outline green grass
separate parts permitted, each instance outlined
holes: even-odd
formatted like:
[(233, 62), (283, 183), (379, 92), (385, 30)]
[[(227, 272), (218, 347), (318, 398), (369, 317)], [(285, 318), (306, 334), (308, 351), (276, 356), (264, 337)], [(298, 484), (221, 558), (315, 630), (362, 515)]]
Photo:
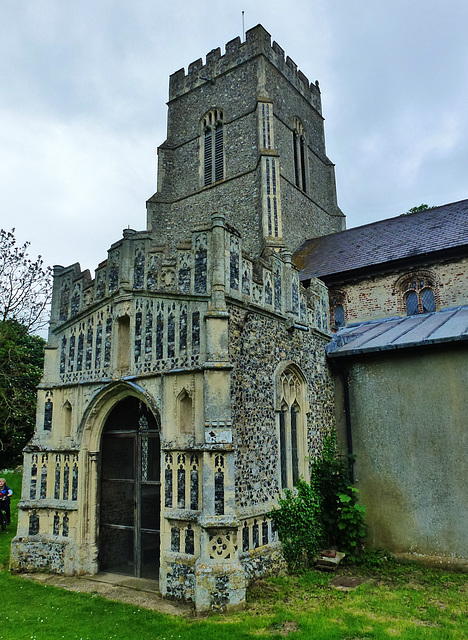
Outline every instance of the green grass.
[(194, 621), (167, 616), (133, 606), (106, 600), (99, 596), (67, 592), (63, 590), (29, 581), (17, 576), (12, 576), (6, 572), (0, 572), (0, 589), (4, 595), (4, 604), (0, 612), (0, 639), (11, 640), (51, 640), (62, 639), (103, 640), (108, 639), (131, 640), (154, 640), (188, 638), (195, 640), (218, 640), (230, 638), (238, 638), (244, 640), (252, 637), (248, 631), (248, 623), (244, 622), (239, 625), (232, 621), (224, 622), (222, 618)]
[(378, 554), (368, 554), (368, 561), (358, 566), (339, 568), (339, 574), (365, 577), (366, 582), (347, 593), (329, 587), (330, 575), (314, 571), (258, 581), (249, 591), (246, 610), (232, 615), (217, 615), (194, 619), (176, 618), (126, 604), (106, 600), (95, 594), (73, 593), (12, 575), (6, 570), (9, 556), (9, 545), (16, 529), (16, 503), (20, 496), (20, 475), (8, 474), (7, 482), (15, 492), (12, 513), (12, 526), (0, 535), (0, 589), (3, 596), (0, 611), (0, 640), (108, 640), (253, 640), (289, 638), (295, 640), (466, 640), (468, 636), (467, 602), (468, 598), (468, 575), (399, 564)]
[(380, 640), (395, 638), (402, 640), (466, 640), (468, 636), (468, 618), (466, 612), (468, 589), (467, 575), (426, 569), (413, 565), (401, 565), (389, 560), (380, 567), (351, 567), (340, 570), (341, 574), (363, 575), (367, 581), (355, 589), (347, 592), (330, 589), (328, 583), (331, 576), (313, 571), (299, 576), (289, 576), (262, 582), (251, 589), (249, 605), (251, 614), (258, 610), (264, 616), (269, 613), (277, 618), (282, 615), (285, 620), (294, 620), (301, 631), (288, 637), (295, 638), (310, 638), (316, 640), (336, 640), (372, 638)]
[(367, 581), (348, 593), (329, 587), (330, 575), (312, 571), (299, 576), (287, 576), (260, 581), (250, 589), (246, 610), (232, 615), (216, 615), (195, 619), (177, 618), (142, 609), (131, 605), (108, 601), (97, 595), (73, 593), (13, 576), (6, 571), (0, 572), (0, 589), (4, 595), (0, 616), (0, 640), (112, 639), (129, 640), (211, 640), (280, 638), (320, 640), (466, 640), (468, 636), (468, 619), (466, 613), (468, 590), (467, 575), (443, 572), (389, 562), (378, 568), (355, 567), (343, 568), (341, 574), (364, 575)]

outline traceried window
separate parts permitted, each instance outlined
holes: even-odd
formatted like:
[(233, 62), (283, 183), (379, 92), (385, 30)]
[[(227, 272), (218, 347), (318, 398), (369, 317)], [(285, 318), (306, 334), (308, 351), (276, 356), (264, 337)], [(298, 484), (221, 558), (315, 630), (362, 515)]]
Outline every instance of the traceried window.
[(202, 143), (203, 157), (202, 161), (203, 171), (203, 186), (207, 186), (224, 179), (224, 135), (223, 114), (222, 110), (214, 109), (209, 112), (204, 116), (202, 124)]
[(282, 489), (294, 487), (300, 476), (304, 476), (306, 472), (304, 451), (305, 447), (305, 415), (304, 384), (296, 371), (288, 367), (281, 375), (278, 381), (277, 407), (278, 413), (280, 485)]
[(306, 178), (307, 172), (307, 155), (306, 150), (307, 148), (305, 134), (302, 124), (299, 120), (295, 119), (293, 134), (293, 148), (294, 162), (295, 182), (296, 186), (302, 190), (305, 194), (307, 191), (307, 182)]
[(403, 295), (404, 308), (407, 316), (436, 312), (435, 287), (434, 279), (430, 276), (426, 274), (413, 274), (413, 276), (405, 278), (401, 285), (401, 291)]

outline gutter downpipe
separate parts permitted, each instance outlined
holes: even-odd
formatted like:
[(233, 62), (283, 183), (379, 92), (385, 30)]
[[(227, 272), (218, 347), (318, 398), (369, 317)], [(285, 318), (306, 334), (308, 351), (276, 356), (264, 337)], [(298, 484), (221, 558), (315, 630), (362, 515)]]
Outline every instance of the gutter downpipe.
[(350, 408), (349, 389), (349, 372), (343, 369), (341, 371), (344, 394), (344, 402), (347, 440), (348, 456), (349, 474), (351, 483), (354, 484), (354, 468), (353, 445), (352, 439), (351, 416)]
[(344, 403), (346, 434), (348, 456), (349, 478), (351, 483), (354, 484), (354, 460), (353, 453), (352, 430), (349, 391), (349, 372), (341, 366), (337, 364), (335, 359), (334, 363), (333, 363), (340, 375), (343, 387)]

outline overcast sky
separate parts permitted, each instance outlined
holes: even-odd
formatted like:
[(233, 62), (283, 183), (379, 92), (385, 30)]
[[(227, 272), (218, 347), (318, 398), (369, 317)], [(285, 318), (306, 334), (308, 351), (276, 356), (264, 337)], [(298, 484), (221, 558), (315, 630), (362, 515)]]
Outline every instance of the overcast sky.
[(320, 80), (328, 155), (336, 165), (338, 201), (350, 227), (397, 215), (418, 204), (437, 205), (468, 198), (467, 178), (468, 156), (468, 0), (268, 0), (199, 2), (148, 0), (25, 0), (21, 2), (2, 1), (0, 15), (0, 227), (15, 228), (18, 241), (31, 240), (30, 256), (42, 254), (47, 265), (79, 263), (93, 271), (126, 226), (143, 230), (146, 224), (145, 201), (156, 191), (156, 148), (165, 140), (168, 76), (211, 50), (242, 34), (242, 9), (247, 30), (260, 22), (311, 81)]

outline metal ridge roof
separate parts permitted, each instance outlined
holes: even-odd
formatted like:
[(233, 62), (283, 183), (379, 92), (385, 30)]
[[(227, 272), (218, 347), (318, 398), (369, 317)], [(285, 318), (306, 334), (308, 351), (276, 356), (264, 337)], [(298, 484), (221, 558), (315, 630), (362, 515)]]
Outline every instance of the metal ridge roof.
[(332, 358), (357, 355), (367, 353), (408, 348), (457, 341), (468, 341), (468, 305), (441, 310), (443, 311), (400, 318), (389, 318), (352, 325), (340, 329), (326, 348), (327, 355)]

